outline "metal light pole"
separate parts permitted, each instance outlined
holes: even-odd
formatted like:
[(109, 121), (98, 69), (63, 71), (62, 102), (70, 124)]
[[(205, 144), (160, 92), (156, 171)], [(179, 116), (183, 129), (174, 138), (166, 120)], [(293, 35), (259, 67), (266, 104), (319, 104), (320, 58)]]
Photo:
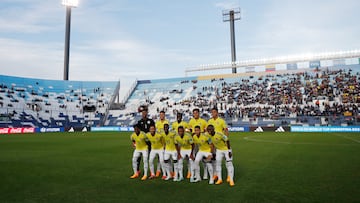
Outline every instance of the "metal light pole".
[(230, 22), (230, 26), (231, 42), (231, 48), (232, 66), (232, 73), (236, 73), (237, 72), (236, 67), (236, 55), (235, 36), (235, 26), (234, 22), (241, 19), (241, 15), (240, 8), (236, 8), (236, 9), (227, 10), (223, 10), (223, 14), (222, 12), (223, 18), (223, 22)]
[(66, 80), (70, 79), (69, 78), (69, 64), (70, 46), (70, 37), (71, 19), (71, 8), (79, 6), (78, 5), (78, 0), (62, 0), (62, 6), (63, 4), (66, 8), (66, 22), (65, 41), (64, 60), (64, 75), (63, 79)]

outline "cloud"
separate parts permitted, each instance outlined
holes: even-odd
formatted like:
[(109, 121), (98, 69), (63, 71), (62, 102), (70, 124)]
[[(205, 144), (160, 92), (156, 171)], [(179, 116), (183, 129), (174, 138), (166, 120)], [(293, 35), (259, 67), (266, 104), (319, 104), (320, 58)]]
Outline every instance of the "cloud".
[(3, 46), (0, 50), (0, 55), (1, 67), (0, 65), (1, 74), (9, 75), (13, 75), (25, 77), (43, 78), (54, 79), (62, 79), (62, 66), (63, 52), (60, 44), (53, 43), (45, 44), (41, 44), (26, 42), (19, 40), (4, 38), (0, 38), (0, 44)]
[(7, 33), (42, 33), (48, 31), (53, 31), (57, 29), (61, 17), (65, 15), (58, 15), (62, 11), (61, 4), (55, 4), (51, 1), (41, 1), (35, 2), (31, 1), (20, 0), (16, 1), (8, 1), (4, 6), (0, 8), (0, 32)]
[(254, 58), (313, 52), (336, 51), (354, 49), (360, 47), (360, 42), (358, 37), (360, 30), (356, 28), (357, 21), (353, 20), (360, 17), (356, 9), (360, 6), (359, 1), (350, 0), (345, 2), (341, 1), (306, 1), (272, 1), (268, 3), (266, 7), (262, 8), (262, 12), (255, 14), (248, 12), (247, 18), (242, 19), (242, 26), (249, 27), (248, 23), (254, 24), (253, 29), (244, 30), (240, 27), (242, 37), (239, 42), (246, 50), (241, 50), (240, 55), (245, 58)]

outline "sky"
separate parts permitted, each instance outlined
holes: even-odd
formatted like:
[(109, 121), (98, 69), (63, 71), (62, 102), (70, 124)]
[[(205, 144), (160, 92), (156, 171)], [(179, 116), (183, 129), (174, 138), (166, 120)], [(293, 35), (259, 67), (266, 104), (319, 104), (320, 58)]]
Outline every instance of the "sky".
[[(214, 0), (183, 0), (179, 1), (159, 0), (79, 0), (79, 6), (72, 9), (69, 80), (92, 81), (121, 81), (121, 98), (125, 95), (136, 80), (184, 77), (186, 68), (209, 64), (231, 62), (230, 33), (229, 22), (223, 22), (222, 10), (241, 7), (241, 20), (235, 22), (235, 31), (237, 59), (242, 60), (310, 53), (318, 53), (332, 51), (346, 51), (360, 48), (360, 28), (358, 21), (360, 4), (360, 0)], [(63, 78), (66, 11), (60, 0), (1, 0), (0, 7), (0, 74), (23, 77), (62, 80)], [(203, 75), (209, 73), (197, 72), (190, 75)], [(224, 71), (231, 73), (231, 69)]]

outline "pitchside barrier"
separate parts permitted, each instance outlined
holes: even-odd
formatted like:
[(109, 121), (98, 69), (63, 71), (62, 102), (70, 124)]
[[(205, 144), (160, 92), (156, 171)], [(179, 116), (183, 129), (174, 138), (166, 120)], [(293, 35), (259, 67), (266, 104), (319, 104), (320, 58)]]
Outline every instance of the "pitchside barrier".
[[(114, 131), (127, 132), (131, 132), (133, 131), (133, 127), (122, 127), (110, 126), (108, 127), (91, 127), (91, 131), (93, 132), (106, 131)], [(229, 130), (231, 132), (249, 132), (249, 127), (230, 127)]]
[(24, 127), (20, 127), (18, 128), (0, 128), (0, 134), (16, 134), (33, 133), (37, 133), (54, 132), (64, 132), (64, 128), (63, 127), (49, 128), (42, 128)]
[[(89, 132), (87, 131), (96, 132), (131, 132), (134, 130), (133, 127), (126, 127), (110, 126), (108, 127), (70, 127), (62, 128), (64, 127), (56, 128), (21, 128), (23, 127), (15, 128), (0, 128), (0, 134), (17, 134), (32, 133), (36, 133), (57, 132)], [(249, 132), (250, 127), (230, 127), (229, 130), (231, 132)]]
[[(265, 126), (254, 126), (250, 127), (229, 127), (229, 132), (346, 132), (353, 133), (351, 132), (360, 133), (360, 126), (290, 126), (292, 127), (286, 126), (271, 127)], [(36, 133), (59, 132), (89, 132), (87, 131), (96, 132), (132, 132), (134, 127), (121, 127), (117, 126), (97, 127), (90, 127), (84, 126), (86, 127), (70, 127), (62, 128), (64, 127), (44, 128), (46, 127), (38, 128), (27, 127), (11, 128), (0, 128), (0, 134), (17, 134)]]
[(360, 132), (360, 126), (292, 126), (291, 128), (291, 132), (358, 132), (356, 133)]
[(91, 127), (91, 131), (94, 132), (104, 132), (108, 131), (108, 132), (112, 131), (119, 132), (128, 132), (133, 131), (133, 127), (126, 127), (112, 126), (109, 126), (105, 127)]
[(253, 126), (251, 127), (250, 128), (250, 132), (275, 132), (281, 127), (281, 129), (284, 129), (280, 132), (288, 132), (290, 131), (290, 127), (289, 126), (279, 126), (275, 127), (261, 126)]
[(250, 128), (248, 127), (229, 127), (228, 130), (230, 132), (249, 132), (250, 130)]

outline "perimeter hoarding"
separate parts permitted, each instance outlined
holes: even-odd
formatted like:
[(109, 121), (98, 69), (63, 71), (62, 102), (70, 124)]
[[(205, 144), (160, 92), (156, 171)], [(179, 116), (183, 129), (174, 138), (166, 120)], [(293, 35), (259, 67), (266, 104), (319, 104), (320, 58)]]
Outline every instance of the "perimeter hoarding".
[(360, 126), (292, 126), (291, 128), (291, 132), (354, 132), (359, 133), (360, 131)]
[(346, 65), (345, 60), (346, 59), (337, 59), (333, 60), (333, 66), (335, 67), (342, 66)]
[(248, 127), (229, 127), (228, 130), (230, 132), (249, 132), (250, 128)]
[(287, 70), (297, 70), (298, 68), (296, 63), (292, 63), (294, 64), (287, 64)]
[(18, 128), (0, 128), (0, 134), (20, 134), (29, 133), (33, 133), (35, 132), (35, 128), (28, 128), (20, 127)]
[(108, 126), (106, 127), (91, 127), (91, 131), (94, 132), (128, 132), (133, 131), (133, 127), (126, 127), (112, 126)]
[(246, 71), (244, 72), (249, 73), (255, 72), (255, 67), (247, 67), (245, 69)]
[(314, 69), (315, 68), (320, 68), (321, 66), (321, 62), (319, 61), (310, 61), (310, 68)]
[(37, 128), (36, 127), (35, 132), (39, 133), (54, 132), (64, 132), (65, 129), (63, 127), (59, 127), (49, 128), (41, 127), (43, 128)]
[(266, 65), (265, 68), (266, 73), (267, 72), (271, 72), (276, 71), (275, 64), (270, 64), (272, 65)]

